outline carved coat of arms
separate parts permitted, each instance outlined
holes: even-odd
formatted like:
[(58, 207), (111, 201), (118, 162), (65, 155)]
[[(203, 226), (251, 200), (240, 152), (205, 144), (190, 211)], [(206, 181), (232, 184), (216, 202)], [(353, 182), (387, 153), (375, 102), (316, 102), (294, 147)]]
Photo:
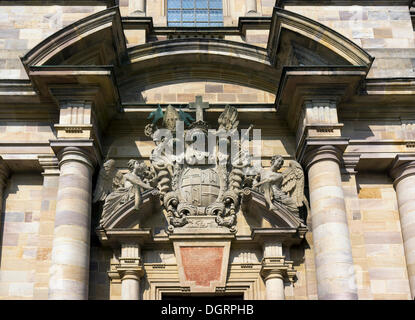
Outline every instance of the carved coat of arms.
[[(200, 139), (208, 141), (208, 123), (203, 120), (203, 109), (208, 106), (198, 97), (195, 103), (188, 105), (196, 109), (196, 119), (181, 110), (178, 111), (171, 105), (163, 112), (160, 106), (149, 115), (153, 122), (145, 127), (144, 133), (154, 141), (155, 145), (150, 157), (150, 166), (135, 160), (129, 161), (129, 172), (123, 175), (115, 171), (113, 159), (105, 162), (100, 172), (94, 196), (94, 202), (103, 201), (102, 221), (129, 200), (135, 198), (135, 209), (139, 209), (143, 193), (152, 189), (158, 190), (162, 207), (167, 214), (169, 223), (168, 231), (173, 232), (175, 228), (185, 227), (193, 216), (214, 216), (215, 223), (220, 227), (228, 228), (232, 232), (236, 232), (235, 225), (241, 199), (242, 189), (248, 187), (263, 193), (270, 210), (277, 210), (273, 203), (277, 202), (293, 214), (298, 216), (298, 208), (307, 203), (303, 193), (304, 185), (304, 176), (301, 166), (293, 160), (289, 168), (282, 173), (278, 172), (283, 162), (282, 157), (273, 157), (271, 169), (261, 171), (256, 176), (248, 173), (252, 167), (250, 155), (243, 152), (240, 142), (232, 139), (232, 135), (239, 128), (238, 113), (235, 107), (227, 106), (219, 118), (213, 148), (207, 149), (197, 145), (196, 141)], [(175, 125), (179, 119), (183, 126), (183, 132), (179, 132)], [(227, 152), (231, 148), (237, 151), (237, 158)], [(168, 130), (164, 134), (160, 134), (160, 129)], [(190, 139), (182, 139), (190, 135)], [(162, 125), (158, 127), (161, 119)]]

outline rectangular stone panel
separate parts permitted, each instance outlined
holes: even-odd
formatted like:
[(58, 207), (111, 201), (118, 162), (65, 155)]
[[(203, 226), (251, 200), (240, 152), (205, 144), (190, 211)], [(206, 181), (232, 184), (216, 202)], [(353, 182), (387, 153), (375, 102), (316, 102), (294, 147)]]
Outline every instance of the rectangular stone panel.
[(224, 247), (181, 247), (182, 262), (186, 281), (194, 282), (198, 286), (209, 287), (211, 282), (220, 280), (221, 269)]
[(182, 288), (190, 289), (190, 292), (194, 292), (207, 293), (216, 292), (218, 288), (224, 288), (226, 284), (230, 247), (230, 241), (224, 240), (205, 239), (195, 240), (178, 240), (173, 242), (177, 261), (180, 284)]

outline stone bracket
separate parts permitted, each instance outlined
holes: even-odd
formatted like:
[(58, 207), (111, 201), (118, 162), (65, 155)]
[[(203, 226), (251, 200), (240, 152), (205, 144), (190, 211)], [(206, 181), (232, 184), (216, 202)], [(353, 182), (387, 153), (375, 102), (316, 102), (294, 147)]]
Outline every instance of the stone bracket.
[(39, 163), (43, 170), (42, 175), (45, 176), (58, 176), (60, 172), (59, 167), (59, 162), (56, 156), (54, 155), (38, 155), (38, 157)]

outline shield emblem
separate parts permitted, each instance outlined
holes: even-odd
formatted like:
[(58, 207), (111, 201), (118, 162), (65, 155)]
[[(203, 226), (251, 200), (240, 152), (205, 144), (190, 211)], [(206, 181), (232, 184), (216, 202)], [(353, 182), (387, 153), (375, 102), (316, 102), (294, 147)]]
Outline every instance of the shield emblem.
[(204, 168), (194, 167), (192, 168), (188, 168), (183, 172), (179, 186), (180, 188), (181, 201), (189, 203), (199, 207), (206, 207), (212, 203), (215, 202), (219, 195), (220, 191), (220, 181), (217, 172), (211, 168)]

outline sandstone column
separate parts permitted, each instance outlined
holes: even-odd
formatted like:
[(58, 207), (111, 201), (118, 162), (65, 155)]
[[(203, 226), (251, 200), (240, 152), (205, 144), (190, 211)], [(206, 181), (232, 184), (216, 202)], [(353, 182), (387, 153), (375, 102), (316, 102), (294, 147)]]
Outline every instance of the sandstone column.
[(143, 273), (143, 270), (141, 266), (140, 248), (137, 243), (126, 243), (121, 245), (121, 250), (120, 265), (117, 269), (120, 275), (121, 279), (121, 294), (122, 300), (139, 300), (140, 286), (140, 279)]
[(125, 271), (123, 276), (121, 280), (122, 289), (121, 290), (121, 294), (122, 300), (139, 300), (139, 289), (140, 291), (139, 284), (140, 278), (137, 272), (135, 271)]
[(328, 145), (319, 147), (308, 152), (305, 156), (305, 162), (308, 173), (311, 212), (312, 230), (315, 258), (318, 295), (319, 299), (357, 299), (357, 293), (349, 232), (340, 172), (341, 154), (340, 150), (333, 146)]
[(415, 157), (412, 157), (411, 161), (399, 161), (404, 157), (397, 156), (395, 163), (398, 164), (391, 170), (391, 176), (395, 179), (394, 184), (396, 192), (398, 203), (402, 234), (404, 244), (407, 267), (412, 300), (415, 298)]
[(255, 13), (257, 12), (257, 5), (256, 0), (246, 0), (246, 14)]
[(145, 15), (146, 13), (146, 0), (129, 0), (129, 14), (132, 15)]
[(64, 147), (58, 154), (60, 171), (56, 210), (54, 234), (52, 253), (52, 265), (50, 271), (49, 294), (49, 299), (66, 299), (79, 300), (88, 298), (89, 265), (90, 233), (91, 196), (93, 165), (90, 155), (83, 148), (73, 147)]
[(289, 266), (285, 262), (285, 258), (282, 251), (282, 244), (279, 242), (272, 242), (268, 241), (264, 243), (264, 255), (263, 257), (261, 273), (265, 283), (266, 289), (266, 300), (285, 300), (285, 290), (284, 281), (286, 277)]

